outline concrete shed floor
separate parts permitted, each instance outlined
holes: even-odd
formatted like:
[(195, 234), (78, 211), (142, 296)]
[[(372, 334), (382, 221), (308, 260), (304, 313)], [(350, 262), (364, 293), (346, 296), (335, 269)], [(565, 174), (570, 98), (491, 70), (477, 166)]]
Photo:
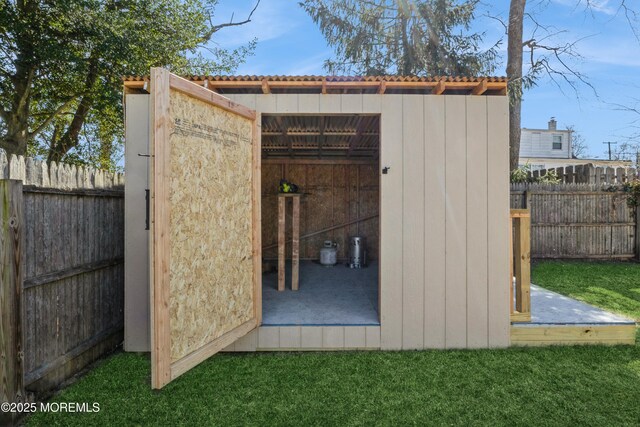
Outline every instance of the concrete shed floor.
[(593, 306), (548, 290), (532, 284), (531, 287), (531, 323), (513, 323), (519, 326), (548, 324), (549, 325), (605, 325), (614, 324), (618, 325), (630, 324), (634, 324), (633, 320), (609, 312)]
[(378, 264), (372, 261), (365, 269), (350, 269), (343, 264), (327, 267), (312, 261), (300, 261), (299, 291), (291, 291), (291, 264), (287, 262), (286, 275), (286, 290), (282, 292), (277, 291), (277, 272), (263, 273), (263, 325), (280, 326), (303, 325), (311, 326), (324, 325), (338, 325), (342, 326), (359, 325), (379, 325), (378, 306)]

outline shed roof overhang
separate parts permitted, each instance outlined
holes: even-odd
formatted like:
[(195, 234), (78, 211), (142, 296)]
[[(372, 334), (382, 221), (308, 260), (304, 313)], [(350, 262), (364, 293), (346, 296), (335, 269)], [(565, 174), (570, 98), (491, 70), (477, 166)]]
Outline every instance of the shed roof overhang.
[[(364, 94), (398, 94), (473, 95), (498, 95), (503, 96), (507, 94), (507, 77), (428, 77), (406, 76), (364, 76), (360, 77), (346, 76), (187, 76), (186, 79), (221, 94), (239, 94), (254, 93), (258, 94), (281, 93)], [(125, 88), (134, 91), (146, 91), (148, 87), (148, 77), (142, 76), (128, 76), (123, 78)]]

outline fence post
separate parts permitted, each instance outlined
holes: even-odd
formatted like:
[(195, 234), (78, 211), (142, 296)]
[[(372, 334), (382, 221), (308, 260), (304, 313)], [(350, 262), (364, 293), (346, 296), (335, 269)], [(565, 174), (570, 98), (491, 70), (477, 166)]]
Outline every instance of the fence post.
[[(0, 180), (0, 201), (2, 209), (0, 211), (0, 402), (22, 402), (24, 397), (22, 343), (22, 304), (23, 268), (24, 228), (22, 182), (18, 180)], [(0, 412), (0, 425), (12, 425), (16, 423), (20, 414), (8, 412)]]

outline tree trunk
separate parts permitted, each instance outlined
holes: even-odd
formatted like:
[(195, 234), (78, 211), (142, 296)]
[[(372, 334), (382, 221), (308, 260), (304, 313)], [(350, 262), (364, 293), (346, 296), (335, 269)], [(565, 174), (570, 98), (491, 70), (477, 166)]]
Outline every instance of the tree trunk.
[(59, 163), (68, 151), (78, 145), (80, 132), (85, 121), (93, 104), (93, 89), (98, 77), (98, 59), (92, 56), (90, 60), (88, 73), (85, 81), (84, 94), (81, 99), (75, 112), (72, 120), (69, 126), (62, 136), (57, 141), (53, 141), (48, 154), (47, 162), (55, 161)]
[(11, 106), (10, 111), (3, 112), (2, 117), (5, 123), (6, 131), (4, 136), (0, 141), (0, 148), (3, 148), (8, 154), (25, 155), (29, 138), (29, 125), (31, 94), (32, 84), (35, 71), (33, 66), (29, 63), (28, 54), (21, 54), (16, 61), (16, 72), (12, 79), (14, 93), (11, 99)]
[(510, 4), (508, 34), (507, 61), (506, 73), (509, 80), (510, 99), (509, 114), (510, 171), (516, 169), (518, 165), (520, 147), (521, 127), (521, 107), (523, 84), (522, 85), (523, 65), (523, 22), (526, 0), (511, 0)]

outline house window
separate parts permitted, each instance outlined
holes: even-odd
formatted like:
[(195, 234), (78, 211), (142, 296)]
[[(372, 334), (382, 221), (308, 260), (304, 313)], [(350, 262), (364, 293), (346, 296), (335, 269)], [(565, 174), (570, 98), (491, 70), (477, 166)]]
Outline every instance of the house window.
[(553, 143), (552, 148), (555, 150), (562, 150), (562, 135), (553, 135)]

